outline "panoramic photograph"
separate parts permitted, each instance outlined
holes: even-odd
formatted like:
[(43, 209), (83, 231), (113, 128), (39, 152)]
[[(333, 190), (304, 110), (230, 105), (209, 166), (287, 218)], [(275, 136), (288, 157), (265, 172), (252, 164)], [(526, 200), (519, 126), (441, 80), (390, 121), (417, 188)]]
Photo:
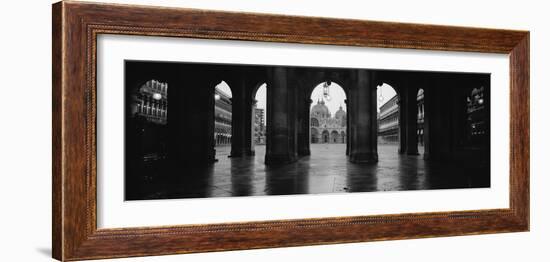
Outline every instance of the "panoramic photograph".
[(490, 73), (453, 72), (263, 65), (253, 65), (126, 60), (125, 65), (125, 164), (125, 200), (177, 199), (223, 197), (284, 195), (484, 188), (490, 188)]

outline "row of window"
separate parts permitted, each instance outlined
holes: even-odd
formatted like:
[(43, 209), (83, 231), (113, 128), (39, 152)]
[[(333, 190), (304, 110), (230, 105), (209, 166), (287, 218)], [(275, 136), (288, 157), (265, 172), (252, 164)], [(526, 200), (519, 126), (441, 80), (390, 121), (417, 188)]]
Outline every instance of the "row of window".
[(168, 85), (168, 83), (164, 83), (153, 79), (146, 82), (145, 85), (147, 88), (155, 90), (161, 93), (167, 93)]
[(394, 124), (398, 123), (398, 114), (394, 114), (396, 115), (380, 120), (379, 121), (379, 126), (385, 126), (390, 124)]
[(166, 118), (167, 116), (167, 106), (156, 103), (152, 103), (148, 101), (144, 101), (146, 102), (144, 103), (141, 102), (137, 104), (137, 112), (144, 115), (151, 116), (161, 117)]
[(418, 106), (418, 110), (417, 108), (418, 112), (417, 119), (420, 120), (420, 119), (424, 119), (424, 106), (425, 105), (421, 104), (419, 105)]
[(217, 100), (215, 103), (215, 107), (222, 109), (230, 113), (232, 112), (232, 105), (222, 101), (223, 100)]
[(229, 125), (229, 127), (232, 123), (232, 120), (230, 119), (219, 116), (215, 116), (215, 118), (214, 118), (216, 123), (220, 123), (222, 124)]

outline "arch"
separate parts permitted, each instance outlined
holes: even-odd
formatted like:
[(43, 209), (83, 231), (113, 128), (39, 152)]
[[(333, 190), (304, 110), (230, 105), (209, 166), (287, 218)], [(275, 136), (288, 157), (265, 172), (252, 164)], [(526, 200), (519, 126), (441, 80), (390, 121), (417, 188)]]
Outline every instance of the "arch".
[(323, 132), (321, 134), (321, 143), (329, 143), (330, 141), (330, 134), (328, 130), (323, 130)]
[(340, 134), (340, 143), (346, 143), (346, 135), (345, 131), (341, 131)]
[(378, 143), (382, 144), (399, 145), (401, 133), (400, 122), (400, 112), (399, 105), (400, 97), (397, 89), (385, 82), (377, 87), (377, 103), (378, 121), (377, 119), (378, 127)]
[(348, 90), (350, 83), (351, 76), (343, 72), (336, 70), (321, 70), (314, 73), (307, 74), (301, 84), (307, 88), (304, 89), (306, 97), (311, 95), (315, 88), (322, 84), (326, 82), (330, 82), (331, 84), (335, 84), (342, 88), (344, 92), (346, 97), (348, 97), (349, 90)]
[(265, 97), (267, 96), (266, 87), (267, 89), (267, 84), (265, 81), (261, 81), (257, 83), (256, 84), (252, 90), (251, 95), (251, 96), (253, 99), (261, 97)]
[(312, 117), (310, 120), (311, 126), (314, 127), (319, 127), (319, 120), (316, 118)]
[(399, 97), (398, 92), (398, 90), (391, 85), (385, 82), (380, 85), (377, 86), (377, 107), (379, 112), (381, 110), (379, 109), (393, 98), (397, 96), (398, 97)]
[(217, 84), (215, 88), (222, 92), (226, 95), (231, 98), (233, 93), (231, 88), (226, 81), (222, 80), (221, 81), (219, 84)]
[(338, 131), (334, 130), (333, 130), (330, 135), (330, 143), (339, 143), (340, 139)]
[(213, 97), (214, 101), (213, 119), (214, 123), (215, 136), (214, 147), (227, 146), (231, 144), (233, 120), (232, 113), (233, 106), (232, 105), (232, 93), (231, 87), (226, 83), (228, 82), (222, 80), (216, 85), (214, 87)]
[[(322, 98), (325, 102), (331, 111), (332, 115), (337, 111), (339, 106), (343, 104), (347, 97), (347, 92), (345, 88), (341, 85), (333, 81), (324, 81), (315, 85), (309, 92), (309, 98), (313, 101), (313, 105)], [(323, 88), (326, 83), (328, 86), (328, 97), (323, 97)]]
[(252, 150), (253, 152), (256, 145), (266, 145), (267, 122), (267, 84), (264, 82), (259, 82), (252, 90), (251, 94), (252, 106), (252, 133), (251, 131), (252, 139)]
[[(310, 142), (316, 141), (322, 143), (341, 143), (342, 139), (338, 130), (342, 128), (347, 128), (347, 106), (346, 102), (347, 96), (346, 90), (342, 86), (335, 82), (331, 81), (325, 81), (311, 86), (311, 89), (307, 91), (312, 102), (311, 106), (309, 108), (310, 124), (310, 128), (319, 127), (327, 128), (320, 133), (317, 140), (313, 138), (313, 132), (310, 133)], [(343, 117), (341, 111), (339, 114), (339, 119), (334, 118), (339, 110), (345, 111)]]

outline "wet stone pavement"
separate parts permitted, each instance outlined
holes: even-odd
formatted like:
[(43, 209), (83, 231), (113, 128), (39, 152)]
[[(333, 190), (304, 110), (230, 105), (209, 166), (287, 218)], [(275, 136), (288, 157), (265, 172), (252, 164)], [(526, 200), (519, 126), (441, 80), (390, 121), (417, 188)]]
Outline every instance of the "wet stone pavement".
[(218, 161), (210, 168), (198, 170), (188, 170), (179, 182), (161, 183), (152, 183), (144, 186), (144, 190), (135, 199), (203, 198), (208, 197), (251, 196), (356, 192), (415, 190), (490, 187), (489, 167), (469, 166), (449, 163), (434, 163), (423, 160), (421, 156), (398, 155), (396, 145), (378, 145), (379, 162), (374, 164), (353, 164), (347, 160), (344, 144), (311, 144), (311, 156), (302, 157), (296, 163), (275, 167), (268, 167), (264, 165), (265, 146), (255, 146), (256, 156), (241, 158), (228, 158), (230, 146), (216, 148), (216, 157)]

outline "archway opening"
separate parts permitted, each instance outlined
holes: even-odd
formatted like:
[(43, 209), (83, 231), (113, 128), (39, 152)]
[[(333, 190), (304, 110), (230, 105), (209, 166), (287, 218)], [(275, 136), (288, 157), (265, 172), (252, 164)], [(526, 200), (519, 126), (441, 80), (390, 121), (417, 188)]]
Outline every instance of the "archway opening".
[(424, 154), (425, 150), (424, 149), (424, 100), (424, 89), (420, 88), (418, 91), (417, 96), (417, 133), (418, 153), (420, 154)]
[(224, 81), (222, 81), (214, 87), (214, 149), (216, 159), (229, 156), (231, 151), (232, 131), (232, 94), (230, 86)]
[(335, 143), (333, 144), (340, 143), (341, 143), (341, 141), (339, 137), (340, 136), (338, 132), (339, 131), (333, 130), (330, 135), (330, 143)]
[(322, 135), (322, 140), (321, 138), (322, 143), (326, 144), (330, 142), (330, 135), (328, 130), (323, 130)]
[(255, 152), (255, 155), (261, 156), (263, 158), (265, 154), (267, 139), (266, 133), (267, 131), (267, 83), (261, 83), (257, 88), (253, 94), (252, 116), (253, 121), (252, 130), (252, 148)]
[[(312, 91), (310, 97), (312, 104), (309, 112), (310, 140), (310, 151), (313, 156), (320, 150), (328, 150), (327, 152), (345, 155), (346, 147), (345, 137), (348, 132), (347, 127), (347, 117), (346, 94), (344, 89), (337, 83), (331, 81), (327, 81), (318, 84)], [(320, 144), (325, 144), (324, 146)]]
[(387, 83), (385, 83), (377, 87), (377, 106), (378, 142), (378, 146), (379, 158), (383, 158), (386, 153), (398, 153), (400, 139), (399, 116), (399, 97), (395, 89)]

